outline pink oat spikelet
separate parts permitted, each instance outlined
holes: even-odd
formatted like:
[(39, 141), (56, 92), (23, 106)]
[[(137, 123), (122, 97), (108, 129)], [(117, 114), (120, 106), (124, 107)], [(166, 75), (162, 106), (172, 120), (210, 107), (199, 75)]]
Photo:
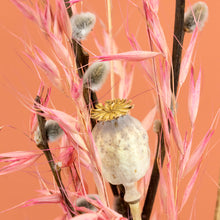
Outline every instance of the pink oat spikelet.
[(98, 59), (105, 61), (117, 60), (132, 61), (143, 61), (148, 59), (153, 58), (159, 55), (160, 54), (159, 52), (143, 51), (127, 51), (129, 52), (124, 52), (116, 54), (106, 55), (101, 56), (97, 56)]
[(181, 88), (186, 79), (189, 72), (192, 58), (195, 46), (197, 41), (198, 33), (198, 28), (195, 28), (195, 30), (193, 32), (190, 42), (186, 51), (183, 58), (182, 59), (180, 68), (179, 81), (179, 92)]
[(56, 0), (56, 8), (57, 12), (56, 10), (57, 19), (60, 29), (60, 30), (66, 34), (67, 38), (71, 39), (71, 35), (72, 33), (70, 20), (63, 0)]
[(25, 54), (31, 59), (32, 62), (42, 69), (47, 77), (53, 85), (59, 89), (62, 89), (62, 81), (59, 70), (57, 66), (53, 61), (52, 59), (36, 46), (31, 50), (33, 51), (29, 51)]
[(17, 171), (18, 171), (27, 167), (31, 166), (42, 154), (43, 153), (39, 153), (20, 151), (16, 151), (12, 152), (4, 153), (0, 154), (0, 162), (3, 163), (9, 163), (8, 165), (4, 165), (4, 166), (0, 168), (0, 175), (2, 175)]
[(32, 205), (43, 204), (58, 203), (62, 203), (62, 198), (60, 194), (58, 193), (53, 193), (55, 194), (51, 194), (36, 198), (32, 199), (29, 200), (24, 203), (23, 207), (34, 206)]
[(160, 22), (158, 15), (159, 1), (157, 0), (143, 0), (144, 11), (145, 13), (147, 23), (147, 27), (149, 31), (150, 37), (153, 41), (156, 46), (163, 55), (167, 58), (168, 58), (169, 49), (167, 43), (166, 44), (166, 39), (162, 28)]
[(191, 124), (193, 128), (193, 124), (194, 125), (197, 115), (199, 106), (200, 97), (201, 81), (201, 70), (200, 70), (198, 78), (196, 83), (195, 83), (193, 78), (194, 76), (194, 70), (192, 67), (191, 72), (190, 80), (189, 91), (188, 106), (190, 118)]

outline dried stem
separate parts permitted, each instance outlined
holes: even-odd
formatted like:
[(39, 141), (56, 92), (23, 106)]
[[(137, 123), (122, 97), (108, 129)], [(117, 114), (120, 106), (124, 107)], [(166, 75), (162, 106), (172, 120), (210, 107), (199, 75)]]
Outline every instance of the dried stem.
[(171, 89), (174, 93), (176, 97), (178, 85), (179, 79), (180, 66), (181, 62), (182, 52), (182, 48), (184, 37), (184, 16), (185, 4), (185, 0), (176, 0), (175, 23), (174, 26), (173, 49), (172, 54), (172, 59), (173, 71), (171, 71)]
[[(143, 208), (142, 213), (142, 220), (146, 220), (150, 219), (150, 217), (152, 210), (156, 194), (158, 186), (160, 176), (159, 171), (158, 162), (158, 156), (160, 156), (161, 166), (163, 166), (163, 164), (165, 156), (165, 148), (163, 132), (162, 129), (158, 134), (157, 149), (155, 157), (154, 162), (153, 168), (149, 185), (147, 194)], [(158, 151), (161, 150), (161, 152)]]
[[(172, 57), (173, 71), (171, 71), (171, 89), (176, 97), (178, 85), (181, 60), (182, 52), (182, 48), (184, 37), (184, 16), (185, 4), (185, 0), (176, 0), (175, 21), (174, 29), (173, 48)], [(158, 147), (160, 142), (161, 148), (161, 166), (163, 166), (163, 163), (165, 155), (165, 151), (164, 138), (163, 132), (162, 130), (160, 141), (158, 138), (158, 142), (157, 151), (154, 161), (154, 164), (152, 172), (148, 190), (147, 194), (142, 213), (142, 219), (145, 220), (151, 219), (150, 218), (157, 190), (160, 176), (159, 174), (159, 170), (157, 162), (158, 152)]]
[(215, 216), (214, 220), (220, 220), (220, 186), (219, 188), (220, 184), (220, 175), (219, 177), (218, 192), (217, 196), (216, 207), (215, 212)]
[[(89, 59), (89, 55), (86, 51), (85, 52), (80, 44), (81, 43), (76, 42), (75, 39), (72, 39), (72, 47), (75, 55), (76, 63), (78, 71), (79, 77), (82, 78), (83, 76), (83, 75), (88, 67)], [(91, 90), (91, 89), (83, 87), (83, 96), (89, 111), (91, 107), (95, 107), (95, 106), (98, 102), (97, 96), (96, 93)], [(96, 122), (94, 119), (91, 119), (92, 128), (95, 126)]]
[(70, 18), (73, 14), (72, 10), (70, 6), (69, 0), (64, 0), (65, 6), (66, 6), (67, 12)]
[[(39, 126), (40, 134), (42, 138), (41, 143), (36, 146), (41, 149), (45, 155), (49, 164), (55, 180), (58, 187), (62, 196), (64, 202), (71, 216), (74, 217), (75, 215), (75, 211), (69, 199), (68, 200), (68, 195), (66, 191), (63, 183), (61, 177), (60, 172), (61, 170), (56, 168), (56, 164), (55, 163), (48, 144), (47, 139), (45, 125), (46, 119), (42, 116), (38, 114), (37, 113), (37, 117)], [(35, 102), (41, 104), (39, 95), (35, 98)], [(41, 112), (36, 106), (36, 111), (40, 113)]]
[[(89, 59), (89, 54), (85, 51), (83, 49), (80, 42), (78, 42), (74, 39), (72, 39), (72, 43), (71, 45), (73, 49), (75, 55), (75, 59), (78, 71), (79, 77), (82, 78), (83, 76), (83, 75), (88, 67)], [(95, 107), (96, 104), (98, 104), (98, 99), (96, 93), (91, 90), (92, 89), (87, 88), (83, 88), (83, 93), (84, 99), (89, 111), (91, 107)], [(67, 1), (69, 0), (64, 0), (67, 11), (70, 18), (73, 15), (72, 10), (69, 3)], [(118, 196), (119, 195), (118, 191), (117, 186), (110, 184), (111, 188), (112, 191), (114, 196)], [(96, 120), (90, 118), (92, 127), (93, 129), (96, 124)]]
[(124, 200), (125, 190), (124, 186), (121, 184), (122, 185), (118, 185), (119, 196), (121, 201), (121, 203), (117, 205), (119, 205), (119, 207), (115, 207), (118, 212), (119, 213), (123, 215), (123, 217), (127, 217), (130, 216), (131, 211), (130, 208), (129, 204)]
[(130, 208), (133, 220), (141, 220), (141, 214), (139, 204), (140, 206), (139, 201), (135, 203), (129, 203)]

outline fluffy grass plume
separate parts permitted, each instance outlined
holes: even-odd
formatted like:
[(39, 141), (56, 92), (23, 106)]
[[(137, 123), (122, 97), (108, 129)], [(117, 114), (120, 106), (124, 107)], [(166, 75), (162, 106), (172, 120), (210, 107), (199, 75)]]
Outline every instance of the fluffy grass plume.
[(208, 7), (205, 2), (197, 2), (191, 7), (189, 7), (184, 16), (184, 30), (187, 32), (193, 32), (197, 25), (200, 30), (202, 29), (208, 17)]
[[(62, 129), (56, 121), (52, 120), (47, 120), (45, 124), (46, 133), (47, 139), (49, 142), (54, 142), (60, 138), (63, 134), (64, 133)], [(35, 132), (34, 137), (35, 142), (38, 144), (41, 142), (41, 136), (39, 128), (39, 126)]]
[(93, 13), (87, 12), (83, 13), (82, 13), (74, 15), (71, 17), (72, 33), (72, 37), (78, 41), (85, 40), (87, 36), (93, 28), (95, 24), (96, 20), (96, 16)]
[(89, 87), (91, 90), (96, 91), (100, 90), (104, 83), (106, 79), (109, 72), (110, 66), (108, 62), (95, 62), (88, 68), (83, 77), (83, 82), (85, 87)]

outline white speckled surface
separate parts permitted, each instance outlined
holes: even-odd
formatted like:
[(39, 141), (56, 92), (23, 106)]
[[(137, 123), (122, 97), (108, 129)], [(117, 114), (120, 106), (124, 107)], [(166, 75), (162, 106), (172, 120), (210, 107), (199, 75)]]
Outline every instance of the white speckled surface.
[(95, 142), (99, 152), (102, 163), (102, 170), (103, 174), (107, 181), (115, 185), (132, 183), (137, 181), (144, 176), (146, 172), (149, 167), (150, 161), (150, 150), (148, 144), (148, 137), (147, 133), (139, 121), (131, 116), (127, 115), (111, 121), (101, 122), (97, 123), (97, 124), (93, 130), (93, 134)]

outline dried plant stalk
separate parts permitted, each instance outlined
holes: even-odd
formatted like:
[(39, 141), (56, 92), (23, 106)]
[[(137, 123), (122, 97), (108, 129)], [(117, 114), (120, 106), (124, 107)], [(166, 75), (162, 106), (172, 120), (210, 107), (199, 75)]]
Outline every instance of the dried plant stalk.
[[(42, 150), (46, 157), (49, 164), (55, 180), (57, 185), (59, 189), (65, 204), (67, 206), (69, 214), (73, 217), (75, 216), (75, 211), (67, 195), (68, 195), (66, 191), (63, 183), (61, 177), (60, 172), (61, 170), (56, 169), (56, 165), (55, 163), (48, 144), (47, 139), (45, 127), (45, 123), (46, 121), (44, 117), (38, 114), (37, 116), (40, 133), (42, 138), (42, 141), (39, 145), (38, 143), (38, 148)], [(39, 104), (41, 104), (39, 95), (35, 98), (35, 102)], [(36, 107), (36, 111), (38, 111), (37, 106)]]
[(217, 220), (220, 220), (220, 186), (219, 188), (220, 184), (220, 176), (219, 174), (219, 179), (218, 190), (216, 204), (215, 214), (215, 218), (213, 219)]
[[(176, 95), (178, 86), (181, 60), (182, 52), (182, 46), (184, 38), (184, 18), (185, 0), (176, 0), (175, 22), (174, 29), (173, 48), (172, 57), (173, 71), (171, 71), (170, 80), (171, 84), (171, 88), (172, 92)], [(161, 158), (161, 166), (163, 166), (164, 159), (165, 155), (165, 149), (164, 136), (163, 131), (161, 131), (160, 140), (158, 137), (157, 152), (154, 161), (154, 163), (151, 177), (147, 194), (142, 213), (142, 220), (146, 220), (150, 219), (150, 216), (152, 211), (155, 198), (158, 186), (160, 176), (159, 174), (159, 170), (157, 162), (159, 145), (161, 146), (161, 154), (160, 152)]]

